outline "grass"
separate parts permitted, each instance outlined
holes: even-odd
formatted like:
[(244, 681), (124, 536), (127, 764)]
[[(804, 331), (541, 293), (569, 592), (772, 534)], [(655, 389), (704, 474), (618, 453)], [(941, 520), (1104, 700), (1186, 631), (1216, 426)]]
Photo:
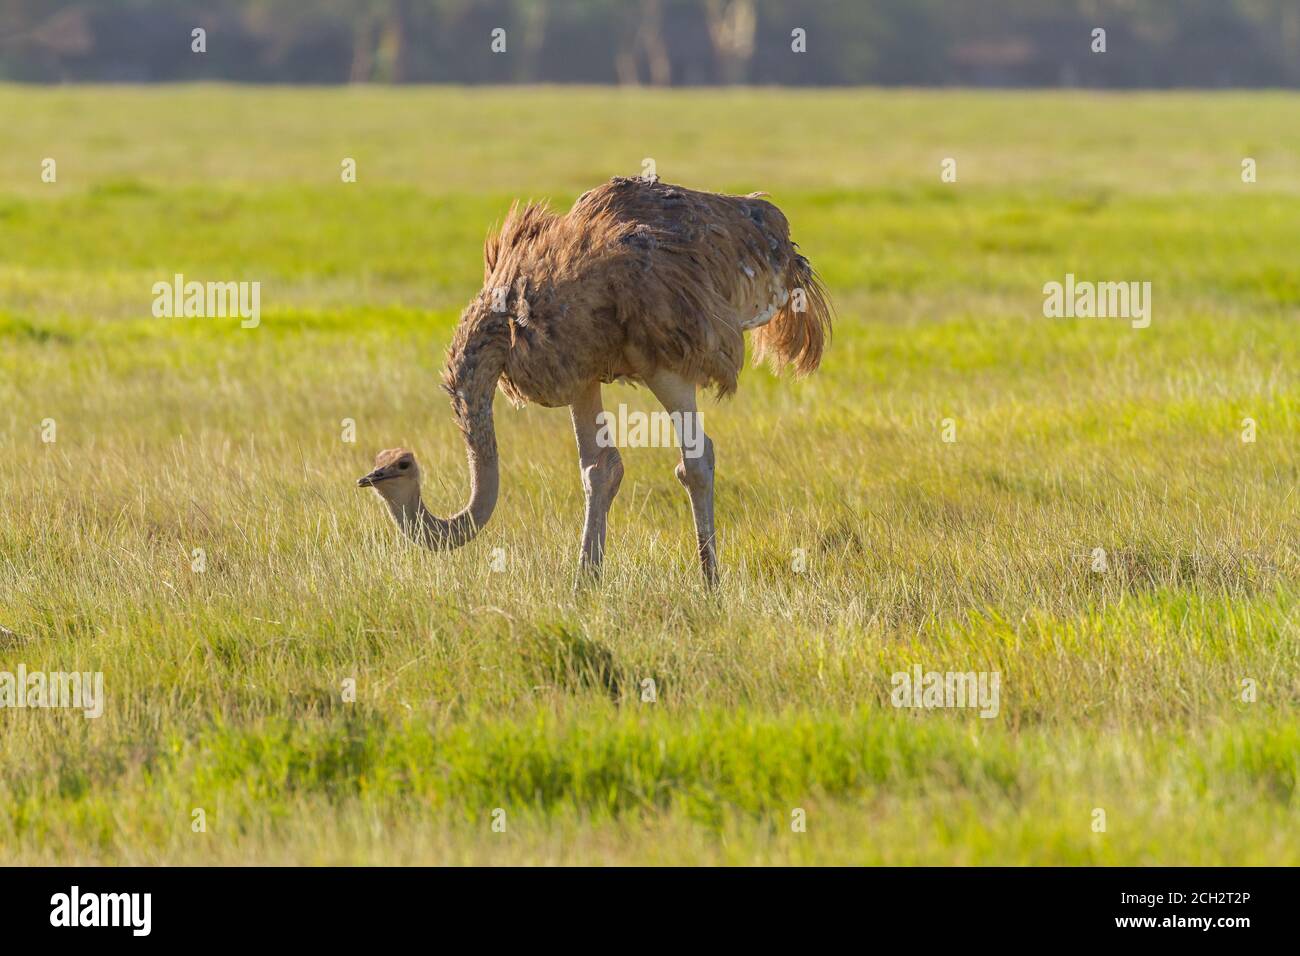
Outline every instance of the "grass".
[[(66, 711), (0, 710), (0, 847), (8, 863), (1300, 863), (1297, 445), (1299, 433), (1300, 98), (1291, 95), (549, 90), (273, 90), (203, 87), (0, 91), (0, 287), (0, 621), (0, 670), (103, 670), (108, 706), (97, 721)], [(418, 552), (398, 540), (372, 496), (351, 486), (377, 449), (405, 443), (422, 457), (428, 502), (450, 512), (465, 494), (462, 446), (436, 383), (442, 354), (462, 305), (478, 288), (482, 235), (515, 196), (549, 197), (560, 207), (609, 175), (637, 173), (650, 156), (665, 179), (701, 188), (771, 192), (838, 303), (837, 335), (819, 374), (799, 382), (747, 370), (737, 398), (704, 410), (717, 450), (723, 586), (710, 596), (698, 584), (688, 510), (667, 449), (628, 450), (603, 589), (572, 594), (582, 499), (566, 414), (497, 403), (504, 498), (480, 541), (450, 556)], [(1042, 318), (1042, 286), (1070, 272), (1082, 279), (1152, 281), (1153, 325), (1136, 331), (1124, 320)], [(180, 272), (193, 279), (262, 281), (262, 323), (151, 318), (151, 284)], [(893, 708), (891, 675), (912, 669), (1000, 672), (999, 714)], [(644, 391), (617, 386), (606, 401), (651, 409)], [(338, 182), (342, 157), (358, 158), (358, 183)], [(939, 183), (943, 157), (958, 158), (958, 183)], [(1259, 160), (1259, 182), (1239, 181), (1245, 155)], [(57, 158), (58, 183), (39, 181), (44, 156)], [(491, 571), (492, 549), (504, 549), (508, 573)]]

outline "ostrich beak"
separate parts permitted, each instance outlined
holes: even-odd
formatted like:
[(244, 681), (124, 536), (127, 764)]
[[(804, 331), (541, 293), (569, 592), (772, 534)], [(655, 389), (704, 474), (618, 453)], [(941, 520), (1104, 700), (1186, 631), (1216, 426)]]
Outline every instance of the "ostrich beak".
[(371, 487), (377, 482), (383, 480), (386, 476), (379, 470), (375, 470), (357, 480), (356, 485), (362, 488)]

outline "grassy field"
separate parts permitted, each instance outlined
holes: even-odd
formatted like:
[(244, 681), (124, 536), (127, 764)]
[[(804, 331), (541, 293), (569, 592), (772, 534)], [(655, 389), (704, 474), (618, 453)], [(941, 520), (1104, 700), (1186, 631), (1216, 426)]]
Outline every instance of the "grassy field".
[[(107, 702), (101, 719), (56, 710), (0, 710), (0, 861), (27, 863), (788, 863), (1300, 864), (1300, 532), (1296, 493), (1300, 439), (1300, 97), (1290, 95), (476, 90), (0, 89), (0, 583), (0, 669), (103, 671)], [(481, 540), (450, 556), (420, 552), (399, 539), (371, 495), (352, 486), (378, 449), (404, 443), (422, 458), (427, 503), (446, 514), (465, 496), (464, 454), (437, 377), (458, 311), (479, 288), (482, 236), (515, 197), (551, 198), (560, 207), (611, 175), (635, 175), (649, 156), (664, 179), (701, 189), (771, 192), (838, 304), (837, 334), (819, 374), (799, 382), (748, 369), (735, 398), (704, 409), (716, 448), (723, 585), (711, 596), (698, 583), (689, 513), (669, 449), (627, 450), (602, 590), (571, 593), (583, 504), (566, 413), (497, 403), (503, 498)], [(262, 321), (152, 318), (152, 284), (178, 272), (191, 279), (262, 282)], [(1065, 277), (1152, 282), (1152, 321), (1043, 318), (1043, 286)], [(1000, 673), (1000, 713), (893, 708), (891, 675), (913, 668)], [(650, 410), (645, 391), (615, 386), (606, 401)], [(342, 158), (357, 159), (358, 182), (339, 182)], [(957, 159), (957, 183), (939, 182), (944, 157)], [(1257, 159), (1258, 183), (1240, 181), (1245, 156)], [(41, 182), (42, 158), (57, 159), (57, 183)]]

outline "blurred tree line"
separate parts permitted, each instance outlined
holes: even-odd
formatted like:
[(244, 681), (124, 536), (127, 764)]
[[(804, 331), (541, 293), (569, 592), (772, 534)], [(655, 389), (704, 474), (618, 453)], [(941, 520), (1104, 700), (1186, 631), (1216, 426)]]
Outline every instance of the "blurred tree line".
[[(274, 83), (617, 83), (621, 84), (938, 85), (1150, 87), (1300, 86), (1300, 0), (98, 0), (0, 0), (0, 79), (36, 82), (94, 81), (131, 82), (210, 80)], [(191, 30), (206, 30), (206, 53), (191, 51)], [(1093, 29), (1105, 28), (1106, 53), (1093, 53)], [(806, 52), (792, 52), (796, 29), (806, 31)]]

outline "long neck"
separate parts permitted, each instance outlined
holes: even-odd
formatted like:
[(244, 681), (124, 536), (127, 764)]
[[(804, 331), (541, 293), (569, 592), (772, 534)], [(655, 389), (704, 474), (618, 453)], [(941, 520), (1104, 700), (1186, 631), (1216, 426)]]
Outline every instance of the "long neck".
[(498, 494), (498, 468), (495, 454), (489, 461), (471, 449), (468, 453), (471, 479), (470, 500), (464, 508), (449, 518), (438, 517), (426, 507), (417, 491), (411, 501), (390, 500), (386, 502), (392, 519), (410, 539), (423, 546), (435, 550), (451, 550), (468, 543), (489, 520), (494, 509)]
[(450, 550), (466, 544), (487, 524), (494, 510), (499, 495), (499, 465), (493, 418), (493, 403), (497, 382), (503, 370), (508, 340), (507, 328), (489, 315), (478, 321), (462, 321), (453, 340), (444, 377), (444, 386), (450, 395), (453, 413), (465, 441), (470, 482), (470, 496), (465, 508), (449, 518), (440, 518), (425, 508), (417, 490), (413, 502), (390, 502), (389, 507), (394, 519), (406, 534), (418, 543), (435, 550)]

